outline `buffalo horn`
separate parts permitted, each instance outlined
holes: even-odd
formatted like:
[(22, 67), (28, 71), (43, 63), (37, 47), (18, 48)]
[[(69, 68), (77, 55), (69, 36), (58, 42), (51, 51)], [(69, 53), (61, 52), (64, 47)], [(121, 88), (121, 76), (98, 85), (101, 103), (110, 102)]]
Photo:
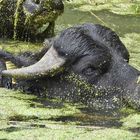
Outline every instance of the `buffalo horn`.
[(45, 55), (36, 63), (27, 67), (25, 67), (17, 69), (6, 70), (2, 71), (2, 73), (4, 76), (8, 76), (20, 79), (22, 78), (23, 79), (31, 79), (36, 78), (54, 73), (58, 72), (63, 69), (62, 68), (62, 67), (65, 62), (65, 59), (64, 58), (59, 56), (56, 50), (52, 47), (51, 47)]

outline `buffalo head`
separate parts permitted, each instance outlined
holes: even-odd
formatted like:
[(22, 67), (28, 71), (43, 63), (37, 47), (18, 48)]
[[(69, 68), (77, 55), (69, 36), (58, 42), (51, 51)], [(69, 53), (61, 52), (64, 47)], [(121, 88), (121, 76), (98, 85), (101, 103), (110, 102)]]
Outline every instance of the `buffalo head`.
[(39, 40), (44, 40), (45, 37), (50, 37), (54, 36), (54, 31), (55, 21), (59, 15), (63, 13), (64, 9), (64, 6), (62, 0), (0, 0), (0, 37), (7, 36), (5, 37), (11, 38), (23, 40), (34, 40), (32, 41)]
[(27, 22), (33, 22), (31, 23), (39, 26), (43, 26), (41, 25), (48, 23), (46, 22), (50, 22), (55, 21), (55, 20), (58, 16), (59, 15), (63, 12), (64, 8), (64, 6), (61, 0), (54, 0), (50, 1), (46, 0), (26, 0), (23, 5), (24, 11), (27, 16)]
[(44, 83), (46, 81), (48, 90), (51, 96), (55, 96), (59, 95), (63, 96), (72, 95), (72, 98), (76, 98), (75, 101), (81, 101), (92, 107), (99, 109), (105, 108), (112, 109), (124, 102), (132, 106), (133, 108), (140, 109), (140, 86), (138, 82), (138, 78), (140, 74), (140, 72), (128, 64), (129, 58), (129, 54), (127, 50), (115, 32), (106, 27), (100, 25), (86, 24), (81, 25), (69, 28), (61, 32), (54, 40), (51, 44), (50, 48), (42, 58), (36, 63), (30, 66), (22, 68), (11, 70), (4, 70), (2, 75), (14, 77), (18, 79), (30, 79), (34, 80), (41, 77), (45, 77)]

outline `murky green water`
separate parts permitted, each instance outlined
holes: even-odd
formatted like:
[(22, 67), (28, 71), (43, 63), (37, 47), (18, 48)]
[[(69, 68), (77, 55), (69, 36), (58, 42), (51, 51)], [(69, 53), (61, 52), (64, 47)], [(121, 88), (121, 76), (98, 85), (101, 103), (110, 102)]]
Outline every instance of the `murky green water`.
[[(100, 11), (93, 11), (93, 13), (97, 16), (109, 27), (115, 31), (121, 36), (127, 33), (140, 33), (140, 15), (134, 16), (136, 15), (118, 15), (113, 13), (108, 10), (102, 10)], [(102, 22), (89, 12), (85, 12), (75, 9), (69, 9), (68, 7), (66, 8), (65, 9), (65, 13), (60, 17), (59, 18), (57, 22), (58, 26), (60, 26), (60, 23), (62, 27), (68, 27), (76, 24), (88, 22), (96, 24), (99, 23), (99, 24), (103, 24)]]
[[(94, 112), (90, 109), (80, 105), (75, 105), (57, 100), (41, 99), (31, 95), (27, 95), (23, 93), (16, 91), (7, 90), (1, 88), (0, 91), (0, 139), (5, 140), (20, 140), (24, 139), (35, 140), (87, 140), (85, 139), (94, 140), (140, 140), (140, 113), (134, 110), (130, 109), (123, 109), (121, 113), (115, 112), (114, 111), (114, 115), (107, 113)], [(95, 11), (92, 12), (98, 17), (96, 17), (89, 12), (84, 12), (74, 7), (69, 6), (65, 9), (65, 13), (57, 20), (56, 31), (57, 33), (63, 29), (72, 26), (76, 24), (88, 22), (97, 23), (103, 24), (103, 22), (109, 27), (118, 33), (121, 39), (126, 46), (130, 52), (130, 61), (131, 65), (132, 65), (140, 70), (140, 23), (140, 15), (117, 15), (107, 10)], [(18, 52), (27, 50), (31, 50), (34, 48), (38, 51), (40, 44), (35, 45), (33, 44), (21, 42), (16, 42), (4, 40), (0, 40), (0, 47), (4, 48), (9, 51), (14, 52), (14, 51)]]

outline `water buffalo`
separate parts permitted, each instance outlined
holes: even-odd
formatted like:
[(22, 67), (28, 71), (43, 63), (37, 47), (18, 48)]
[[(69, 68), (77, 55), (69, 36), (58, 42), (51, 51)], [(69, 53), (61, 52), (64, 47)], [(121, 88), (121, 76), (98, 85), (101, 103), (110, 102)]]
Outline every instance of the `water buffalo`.
[(44, 40), (44, 37), (49, 37), (54, 35), (54, 31), (55, 21), (59, 15), (63, 13), (64, 7), (62, 0), (15, 0), (0, 0), (0, 37), (4, 37), (26, 40)]
[[(46, 91), (45, 94), (50, 97), (59, 97), (63, 99), (69, 100), (73, 100), (75, 102), (81, 102), (89, 106), (98, 109), (114, 109), (119, 107), (125, 103), (131, 106), (136, 109), (140, 110), (140, 86), (138, 82), (138, 78), (140, 74), (139, 71), (128, 64), (129, 60), (129, 54), (127, 50), (115, 32), (108, 28), (97, 24), (96, 25), (88, 23), (76, 26), (67, 29), (61, 32), (58, 36), (51, 40), (45, 42), (46, 45), (50, 45), (50, 49), (45, 49), (39, 53), (32, 55), (32, 58), (38, 58), (37, 62), (28, 59), (28, 61), (22, 61), (17, 57), (12, 56), (8, 54), (0, 54), (6, 60), (11, 60), (11, 57), (14, 63), (18, 61), (19, 67), (24, 66), (28, 66), (12, 70), (6, 70), (2, 71), (3, 76), (9, 76), (18, 79), (18, 82), (22, 81), (25, 84), (21, 84), (21, 85), (31, 90), (34, 90), (40, 87)], [(39, 56), (43, 56), (40, 60)]]

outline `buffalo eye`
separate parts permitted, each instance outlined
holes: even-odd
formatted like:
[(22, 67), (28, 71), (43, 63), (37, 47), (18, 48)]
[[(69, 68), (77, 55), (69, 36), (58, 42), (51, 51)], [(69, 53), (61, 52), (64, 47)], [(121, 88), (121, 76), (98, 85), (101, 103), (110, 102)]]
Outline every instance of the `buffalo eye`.
[(82, 73), (85, 75), (89, 76), (94, 74), (95, 72), (95, 68), (93, 67), (86, 67), (88, 68), (83, 69)]

